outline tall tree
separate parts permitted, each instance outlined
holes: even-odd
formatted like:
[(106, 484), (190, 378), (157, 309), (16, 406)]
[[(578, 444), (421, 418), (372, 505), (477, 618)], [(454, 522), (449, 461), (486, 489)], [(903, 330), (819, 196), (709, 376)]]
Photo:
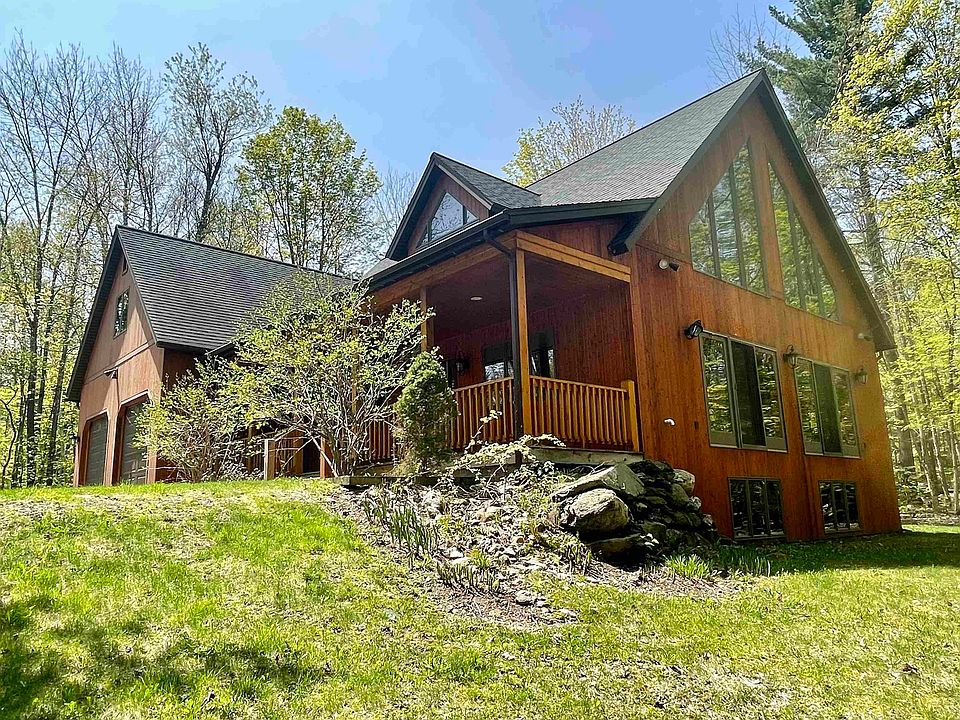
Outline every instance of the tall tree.
[(188, 54), (177, 53), (167, 62), (164, 82), (170, 97), (170, 124), (182, 174), (181, 187), (183, 211), (189, 215), (190, 234), (199, 241), (215, 240), (209, 233), (212, 212), (218, 199), (224, 177), (244, 142), (268, 122), (270, 111), (254, 78), (241, 73), (228, 79), (224, 75), (225, 63), (213, 57), (208, 47), (202, 44), (188, 48)]
[(413, 173), (400, 171), (388, 165), (387, 170), (380, 174), (381, 185), (371, 200), (371, 217), (373, 232), (376, 239), (377, 260), (381, 258), (387, 246), (392, 239), (398, 228), (416, 187), (417, 179)]
[(599, 108), (585, 106), (580, 97), (568, 105), (559, 104), (552, 108), (552, 112), (556, 117), (548, 121), (538, 117), (538, 127), (521, 129), (518, 139), (518, 148), (512, 160), (502, 168), (510, 179), (522, 186), (526, 186), (551, 173), (624, 136), (635, 128), (635, 123), (620, 106), (609, 105)]
[(243, 148), (243, 161), (238, 180), (247, 197), (268, 212), (272, 239), (281, 258), (298, 266), (340, 273), (356, 268), (351, 265), (361, 254), (368, 255), (372, 234), (368, 216), (369, 202), (379, 186), (377, 176), (363, 151), (358, 151), (355, 141), (336, 118), (324, 121), (300, 108), (286, 107), (272, 127), (252, 138)]

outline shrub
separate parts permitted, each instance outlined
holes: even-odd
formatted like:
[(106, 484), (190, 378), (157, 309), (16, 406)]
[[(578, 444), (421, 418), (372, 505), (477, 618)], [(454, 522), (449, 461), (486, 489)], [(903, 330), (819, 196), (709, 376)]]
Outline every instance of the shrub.
[(446, 441), (448, 429), (456, 411), (455, 396), (448, 384), (445, 371), (436, 354), (423, 352), (415, 358), (406, 375), (403, 389), (395, 405), (397, 431), (402, 449), (402, 464), (405, 472), (416, 473), (437, 469), (449, 454)]

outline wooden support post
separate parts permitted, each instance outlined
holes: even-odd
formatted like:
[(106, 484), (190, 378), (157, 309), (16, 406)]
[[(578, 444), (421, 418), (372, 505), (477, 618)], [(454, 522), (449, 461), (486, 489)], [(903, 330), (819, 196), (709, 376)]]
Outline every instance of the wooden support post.
[(427, 297), (427, 289), (424, 285), (420, 290), (420, 310), (424, 315), (424, 319), (421, 326), (421, 350), (426, 352), (432, 349), (433, 345), (433, 325), (432, 318), (425, 318), (429, 308)]
[(264, 441), (264, 480), (270, 480), (274, 479), (276, 475), (277, 453), (276, 440), (267, 437)]
[(525, 261), (524, 251), (517, 250), (510, 260), (511, 322), (514, 375), (514, 436), (519, 437), (526, 433), (532, 432), (532, 415), (530, 369), (529, 334), (527, 318), (527, 307)]
[(626, 380), (621, 383), (622, 389), (626, 391), (626, 418), (628, 438), (632, 452), (640, 452), (640, 446), (639, 427), (635, 384), (633, 380)]

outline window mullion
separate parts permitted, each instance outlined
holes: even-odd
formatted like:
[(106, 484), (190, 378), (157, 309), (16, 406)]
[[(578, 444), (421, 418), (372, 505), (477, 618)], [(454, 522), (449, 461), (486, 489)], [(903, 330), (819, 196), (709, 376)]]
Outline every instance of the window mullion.
[(711, 191), (707, 204), (708, 210), (708, 218), (710, 233), (710, 240), (713, 263), (713, 276), (720, 278), (720, 266), (718, 242), (718, 235), (714, 207), (713, 191)]

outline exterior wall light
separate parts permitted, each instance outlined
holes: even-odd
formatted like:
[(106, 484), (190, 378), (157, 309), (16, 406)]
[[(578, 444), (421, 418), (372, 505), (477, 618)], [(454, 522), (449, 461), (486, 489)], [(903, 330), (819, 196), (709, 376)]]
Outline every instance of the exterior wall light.
[(678, 262), (669, 260), (665, 258), (661, 258), (658, 263), (658, 267), (662, 270), (671, 270), (676, 272), (680, 269), (680, 265)]
[(854, 379), (858, 384), (862, 385), (866, 385), (868, 381), (868, 373), (862, 366), (854, 375)]
[(685, 328), (683, 332), (686, 338), (691, 339), (695, 339), (703, 332), (704, 328), (702, 321), (698, 319)]
[(797, 362), (799, 355), (796, 351), (794, 345), (791, 344), (783, 354), (783, 359), (790, 367), (794, 368), (797, 366)]

